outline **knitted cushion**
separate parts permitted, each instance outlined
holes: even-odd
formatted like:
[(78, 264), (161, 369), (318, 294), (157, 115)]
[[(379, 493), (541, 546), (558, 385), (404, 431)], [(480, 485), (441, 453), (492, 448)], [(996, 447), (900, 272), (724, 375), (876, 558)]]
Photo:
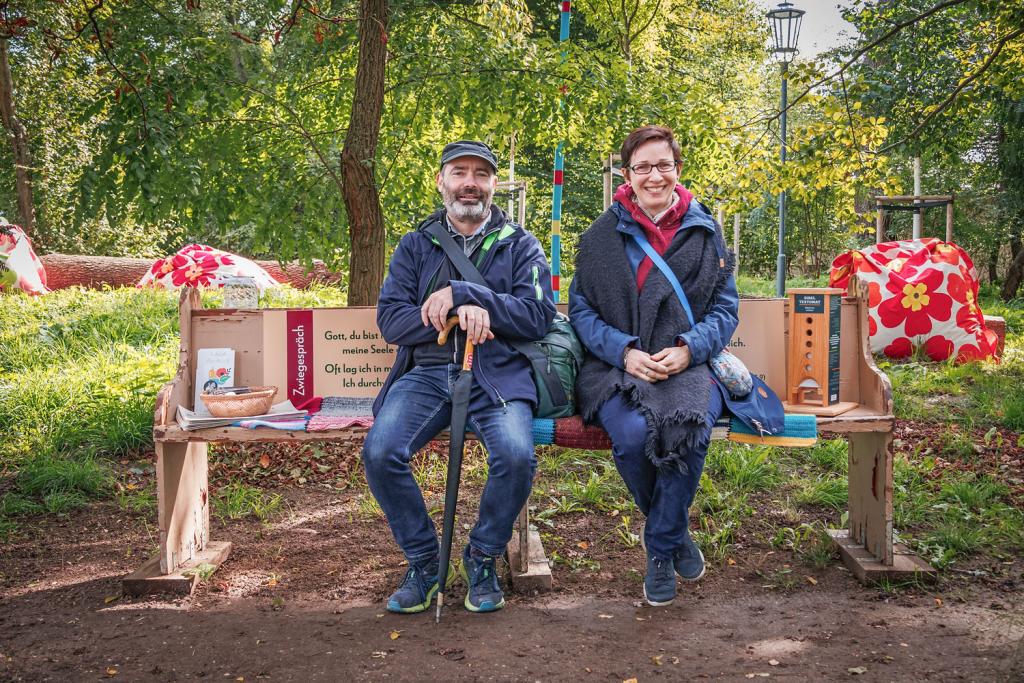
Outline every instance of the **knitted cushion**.
[(597, 427), (585, 425), (579, 415), (555, 420), (555, 436), (554, 443), (559, 446), (592, 450), (607, 450), (611, 448), (611, 442), (607, 434), (604, 430)]

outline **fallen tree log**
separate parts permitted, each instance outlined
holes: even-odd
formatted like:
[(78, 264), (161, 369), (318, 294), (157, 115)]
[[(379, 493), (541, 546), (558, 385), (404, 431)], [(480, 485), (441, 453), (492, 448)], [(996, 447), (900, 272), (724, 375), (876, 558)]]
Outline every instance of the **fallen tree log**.
[[(135, 286), (151, 267), (155, 259), (77, 255), (53, 253), (39, 256), (46, 270), (47, 285), (51, 290), (77, 286), (88, 288)], [(278, 281), (300, 289), (306, 288), (315, 283), (336, 284), (342, 281), (341, 274), (330, 271), (322, 261), (314, 260), (309, 273), (299, 262), (290, 262), (283, 265), (275, 261), (254, 261)]]

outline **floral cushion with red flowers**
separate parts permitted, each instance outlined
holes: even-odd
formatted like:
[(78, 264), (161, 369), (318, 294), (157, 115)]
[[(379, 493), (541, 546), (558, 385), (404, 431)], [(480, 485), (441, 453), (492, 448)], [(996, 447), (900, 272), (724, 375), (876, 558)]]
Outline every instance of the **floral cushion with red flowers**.
[(27, 236), (20, 227), (6, 223), (0, 218), (0, 290), (9, 289), (19, 289), (34, 295), (46, 294), (51, 290), (47, 289), (45, 268), (35, 253)]
[(183, 286), (202, 287), (222, 287), (225, 279), (238, 276), (248, 276), (253, 278), (256, 285), (261, 292), (266, 288), (277, 287), (280, 283), (262, 268), (251, 260), (201, 244), (191, 244), (184, 247), (175, 254), (155, 261), (151, 268), (138, 283), (137, 287), (151, 287), (173, 289)]
[(854, 275), (868, 286), (868, 323), (872, 351), (894, 358), (907, 358), (920, 348), (928, 358), (938, 361), (954, 358), (958, 362), (988, 359), (998, 360), (996, 334), (985, 327), (983, 314), (977, 300), (979, 286), (976, 269), (969, 255), (958, 245), (944, 242), (936, 238), (883, 243), (841, 254), (833, 261), (830, 276), (830, 286), (846, 289), (850, 276)]

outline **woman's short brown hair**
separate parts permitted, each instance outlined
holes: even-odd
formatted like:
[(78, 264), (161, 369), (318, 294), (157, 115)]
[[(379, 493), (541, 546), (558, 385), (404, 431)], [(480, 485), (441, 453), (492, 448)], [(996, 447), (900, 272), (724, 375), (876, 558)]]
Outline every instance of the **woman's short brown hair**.
[(673, 153), (674, 161), (678, 164), (682, 162), (680, 146), (674, 137), (673, 131), (668, 127), (653, 125), (647, 125), (634, 130), (625, 138), (620, 151), (622, 168), (629, 167), (632, 155), (636, 149), (648, 142), (655, 141), (664, 141), (668, 143)]

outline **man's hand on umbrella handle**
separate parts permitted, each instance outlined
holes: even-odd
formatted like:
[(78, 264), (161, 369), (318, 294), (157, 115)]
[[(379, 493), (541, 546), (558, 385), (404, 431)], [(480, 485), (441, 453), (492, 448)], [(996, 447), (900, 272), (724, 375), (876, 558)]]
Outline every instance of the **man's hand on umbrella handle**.
[(440, 332), (444, 329), (445, 323), (445, 319), (448, 313), (454, 307), (452, 289), (450, 285), (435, 292), (428, 297), (421, 308), (421, 319), (424, 326), (432, 326)]
[(494, 338), (494, 334), (490, 330), (489, 312), (485, 308), (467, 304), (459, 307), (457, 311), (460, 327), (467, 333), (467, 338), (477, 345)]

